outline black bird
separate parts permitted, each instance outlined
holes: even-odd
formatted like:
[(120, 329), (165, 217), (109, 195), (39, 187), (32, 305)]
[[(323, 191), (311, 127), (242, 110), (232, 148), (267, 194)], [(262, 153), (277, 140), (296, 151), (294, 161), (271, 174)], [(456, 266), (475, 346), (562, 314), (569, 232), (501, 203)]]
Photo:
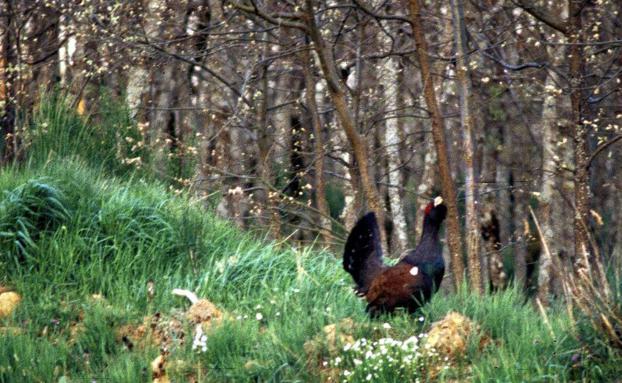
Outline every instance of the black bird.
[(419, 244), (395, 265), (390, 267), (383, 262), (379, 230), (375, 214), (371, 212), (363, 216), (356, 224), (349, 234), (345, 247), (343, 263), (344, 269), (351, 274), (356, 284), (355, 290), (359, 296), (365, 297), (368, 303), (366, 310), (373, 317), (383, 313), (391, 313), (398, 307), (405, 307), (410, 313), (414, 312), (431, 298), (432, 294), (438, 290), (443, 277), (445, 268), (439, 236), (440, 227), (448, 211), (440, 195), (427, 205), (424, 215), (422, 235)]

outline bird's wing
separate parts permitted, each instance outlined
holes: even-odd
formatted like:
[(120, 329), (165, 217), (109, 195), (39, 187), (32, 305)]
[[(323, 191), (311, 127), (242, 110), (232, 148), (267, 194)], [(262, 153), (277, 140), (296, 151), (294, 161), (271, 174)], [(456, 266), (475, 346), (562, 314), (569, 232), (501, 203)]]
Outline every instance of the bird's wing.
[(382, 250), (379, 229), (375, 214), (372, 211), (361, 218), (354, 226), (349, 235), (345, 246), (343, 262), (344, 269), (351, 274), (357, 285), (357, 289), (360, 294), (365, 294), (370, 286), (371, 282), (384, 268), (382, 257)]
[(392, 312), (397, 307), (407, 307), (409, 311), (413, 311), (428, 299), (431, 286), (433, 282), (430, 277), (426, 274), (417, 266), (410, 265), (404, 262), (401, 262), (396, 265), (387, 269), (378, 276), (372, 283), (366, 297), (368, 301), (367, 311), (373, 314), (381, 312)]

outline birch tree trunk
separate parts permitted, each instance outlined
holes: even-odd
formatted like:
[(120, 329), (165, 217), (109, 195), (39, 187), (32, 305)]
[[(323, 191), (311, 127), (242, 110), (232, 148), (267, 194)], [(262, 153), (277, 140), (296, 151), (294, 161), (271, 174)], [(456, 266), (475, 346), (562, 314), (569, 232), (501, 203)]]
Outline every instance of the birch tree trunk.
[(67, 86), (69, 79), (68, 69), (70, 65), (70, 58), (69, 47), (71, 41), (75, 40), (75, 36), (69, 36), (67, 21), (69, 17), (61, 13), (59, 20), (59, 33), (58, 37), (59, 41), (64, 41), (66, 42), (59, 46), (58, 53), (58, 64), (59, 80), (60, 84), (63, 88)]
[[(257, 127), (256, 131), (257, 137), (256, 141), (257, 145), (257, 164), (258, 190), (256, 200), (256, 205), (252, 209), (258, 217), (259, 224), (263, 226), (270, 224), (269, 214), (272, 214), (272, 202), (270, 186), (272, 177), (271, 166), (270, 144), (272, 137), (268, 120), (268, 108), (269, 104), (268, 83), (268, 75), (269, 65), (265, 58), (267, 47), (268, 43), (264, 49), (264, 57), (262, 61), (266, 63), (261, 67), (259, 83), (259, 104), (257, 112)], [(270, 227), (269, 232), (271, 232), (274, 239), (278, 238), (280, 232), (273, 227)], [(264, 41), (268, 37), (264, 35)]]
[(274, 151), (274, 158), (277, 163), (285, 169), (288, 165), (289, 148), (291, 141), (291, 129), (292, 107), (288, 104), (290, 100), (289, 98), (292, 84), (295, 80), (289, 71), (284, 71), (276, 82), (276, 86), (274, 98), (274, 104), (279, 107), (272, 113), (272, 122), (274, 126), (274, 142), (272, 150)]
[[(553, 222), (551, 222), (551, 202), (555, 185), (556, 163), (554, 159), (555, 155), (555, 145), (554, 141), (556, 136), (553, 131), (555, 122), (553, 118), (557, 115), (555, 95), (547, 94), (544, 100), (544, 104), (542, 108), (542, 191), (540, 195), (541, 204), (539, 209), (541, 216), (543, 241), (547, 243), (550, 249), (550, 255), (555, 256), (557, 255), (556, 243), (553, 232)], [(547, 305), (549, 300), (551, 277), (553, 262), (550, 258), (548, 252), (542, 251), (540, 255), (538, 270), (538, 297), (543, 305)], [(555, 83), (555, 78), (556, 74), (553, 72), (548, 75), (545, 84), (545, 89)]]
[(472, 102), (472, 86), (469, 73), (469, 61), (467, 53), (466, 28), (464, 22), (464, 5), (462, 0), (451, 0), (455, 42), (457, 55), (456, 71), (461, 105), (460, 111), (462, 131), (465, 180), (466, 235), (468, 266), (468, 273), (475, 292), (482, 293), (483, 285), (481, 271), (479, 219), (478, 214), (478, 194), (475, 176), (473, 135), (474, 129), (473, 112), (475, 108)]
[[(539, 261), (538, 274), (538, 297), (544, 306), (548, 304), (551, 287), (551, 278), (553, 274), (553, 261), (550, 256), (556, 257), (559, 253), (558, 246), (559, 240), (555, 234), (555, 224), (551, 210), (554, 198), (562, 198), (555, 194), (559, 157), (557, 153), (556, 143), (560, 139), (557, 127), (558, 116), (556, 90), (559, 79), (557, 73), (550, 70), (545, 81), (545, 95), (542, 112), (542, 185), (540, 197), (541, 202), (539, 210), (543, 241), (548, 245), (550, 252), (541, 252)], [(563, 49), (557, 48), (550, 57), (560, 57), (563, 53)]]
[(383, 85), (385, 105), (385, 144), (388, 161), (388, 170), (387, 171), (389, 184), (388, 189), (389, 202), (392, 215), (394, 237), (392, 241), (392, 253), (396, 255), (404, 251), (408, 246), (407, 230), (402, 198), (400, 194), (400, 187), (402, 183), (399, 148), (400, 140), (400, 133), (398, 129), (398, 121), (396, 117), (386, 116), (387, 113), (396, 113), (399, 95), (397, 82), (399, 67), (398, 58), (394, 57), (390, 57), (385, 61), (381, 79)]

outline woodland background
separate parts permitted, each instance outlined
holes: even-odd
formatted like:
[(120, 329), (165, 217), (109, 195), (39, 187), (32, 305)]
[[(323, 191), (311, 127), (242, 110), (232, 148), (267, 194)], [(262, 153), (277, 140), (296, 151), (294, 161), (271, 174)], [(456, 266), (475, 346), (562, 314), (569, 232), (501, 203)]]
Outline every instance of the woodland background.
[[(616, 381), (622, 375), (622, 161), (622, 2), (615, 0), (395, 0), (238, 0), (126, 1), (0, 0), (0, 382), (35, 381), (195, 382), (406, 381)], [(422, 207), (441, 193), (449, 211), (442, 235), (447, 266), (442, 290), (414, 315), (402, 313), (370, 320), (341, 264), (342, 243), (357, 217), (373, 209), (382, 223), (383, 246), (394, 262), (404, 250), (416, 245), (421, 234)], [(193, 316), (194, 305), (170, 292), (180, 288), (194, 291), (208, 310)], [(435, 337), (453, 344), (433, 346)]]
[[(513, 278), (546, 305), (552, 295), (572, 294), (564, 279), (595, 260), (619, 270), (622, 259), (622, 175), (619, 170), (622, 157), (622, 97), (620, 85), (622, 66), (622, 3), (615, 1), (460, 0), (442, 1), (286, 1), (150, 0), (126, 2), (108, 1), (5, 0), (0, 3), (0, 103), (3, 163), (25, 162), (34, 150), (33, 137), (48, 134), (45, 150), (52, 153), (61, 136), (81, 145), (79, 137), (63, 131), (47, 132), (47, 124), (36, 122), (41, 109), (60, 102), (92, 121), (91, 135), (130, 171), (154, 175), (178, 192), (189, 191), (239, 227), (267, 232), (270, 238), (337, 249), (358, 215), (374, 209), (383, 222), (386, 250), (395, 256), (416, 244), (421, 228), (421, 207), (441, 192), (450, 210), (446, 231), (449, 278), (459, 285), (464, 274), (476, 289), (501, 289)], [(105, 132), (96, 125), (111, 115), (126, 116)]]

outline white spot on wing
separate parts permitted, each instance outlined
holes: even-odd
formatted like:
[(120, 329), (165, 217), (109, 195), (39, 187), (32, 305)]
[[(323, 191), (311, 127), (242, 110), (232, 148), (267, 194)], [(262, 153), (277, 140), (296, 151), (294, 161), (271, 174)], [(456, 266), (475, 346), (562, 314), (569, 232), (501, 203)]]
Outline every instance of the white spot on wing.
[(411, 268), (409, 272), (411, 275), (416, 276), (418, 274), (418, 270), (419, 271), (417, 266), (415, 266)]

